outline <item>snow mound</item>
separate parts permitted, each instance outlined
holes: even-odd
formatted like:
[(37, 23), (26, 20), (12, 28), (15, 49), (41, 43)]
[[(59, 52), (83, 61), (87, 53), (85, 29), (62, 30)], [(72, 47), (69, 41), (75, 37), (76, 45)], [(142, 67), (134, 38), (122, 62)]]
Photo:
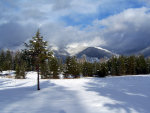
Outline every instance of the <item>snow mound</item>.
[[(27, 72), (26, 75), (26, 79), (37, 79), (37, 72), (33, 71), (29, 71), (31, 72)], [(41, 76), (40, 77), (41, 79)]]
[(0, 72), (0, 76), (15, 76), (15, 71), (11, 70), (6, 70), (8, 71), (4, 71)]

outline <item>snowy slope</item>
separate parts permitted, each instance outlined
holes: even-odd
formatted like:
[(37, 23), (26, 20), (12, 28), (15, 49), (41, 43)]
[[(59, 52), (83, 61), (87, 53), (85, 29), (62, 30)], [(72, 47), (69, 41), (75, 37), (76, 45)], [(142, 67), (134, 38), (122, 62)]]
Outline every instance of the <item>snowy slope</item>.
[(106, 49), (99, 47), (95, 47), (93, 48), (98, 48), (96, 49), (102, 50), (109, 53), (114, 54), (112, 52)]
[(106, 57), (109, 58), (115, 55), (117, 55), (108, 50), (98, 47), (89, 47), (85, 49), (77, 54), (75, 55), (79, 58), (80, 58), (84, 55), (85, 55), (90, 58), (93, 57), (95, 57), (99, 59), (102, 58)]
[(36, 73), (31, 71), (28, 75), (27, 79), (23, 80), (19, 80), (4, 78), (0, 78), (0, 113), (149, 113), (150, 109), (150, 75), (144, 76), (135, 76), (119, 77), (97, 78), (92, 78), (72, 79), (50, 80), (41, 80), (41, 90), (36, 92)]

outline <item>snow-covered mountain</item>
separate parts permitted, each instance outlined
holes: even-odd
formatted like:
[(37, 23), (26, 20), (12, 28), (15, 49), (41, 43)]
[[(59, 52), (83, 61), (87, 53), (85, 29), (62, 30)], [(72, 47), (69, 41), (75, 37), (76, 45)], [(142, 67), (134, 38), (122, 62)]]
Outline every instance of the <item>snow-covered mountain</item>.
[[(63, 49), (63, 48), (57, 50), (53, 50), (55, 56), (59, 58), (62, 58), (64, 61), (66, 57), (69, 56), (77, 56), (77, 58), (81, 58), (84, 54), (85, 55), (89, 58), (98, 58), (98, 59), (106, 57), (109, 58), (112, 56), (116, 56), (120, 55), (113, 52), (110, 50), (99, 47), (84, 47), (86, 48), (82, 48), (80, 51), (75, 49), (76, 48), (72, 49), (71, 50), (71, 51), (75, 51), (75, 54), (71, 54), (73, 53), (69, 51), (68, 52), (66, 48)], [(146, 57), (150, 57), (150, 46), (148, 47), (147, 47), (141, 50), (131, 54), (123, 53), (120, 54), (122, 55), (139, 55), (141, 54), (145, 56)], [(117, 53), (119, 53), (118, 51)]]
[(106, 49), (99, 47), (89, 47), (85, 49), (77, 54), (75, 55), (80, 58), (81, 57), (84, 55), (86, 55), (88, 57), (95, 57), (99, 59), (100, 58), (108, 57), (109, 58), (114, 55), (118, 55), (114, 53), (113, 53), (110, 51)]
[[(89, 58), (97, 58), (98, 59), (106, 57), (108, 58), (112, 57), (110, 56), (118, 55), (106, 49), (99, 47), (89, 47), (85, 48), (84, 50), (82, 50), (74, 55), (75, 56), (77, 56), (77, 58), (81, 58), (84, 54), (85, 55)], [(53, 51), (55, 56), (59, 58), (62, 58), (63, 60), (68, 56), (72, 56), (72, 54), (71, 54), (64, 49), (60, 49), (62, 50)]]

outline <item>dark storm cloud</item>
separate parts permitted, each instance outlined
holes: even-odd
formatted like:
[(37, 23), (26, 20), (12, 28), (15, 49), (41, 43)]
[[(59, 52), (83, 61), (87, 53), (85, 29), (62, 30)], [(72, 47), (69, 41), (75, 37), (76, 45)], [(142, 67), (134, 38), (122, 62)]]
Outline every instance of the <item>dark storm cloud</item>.
[(149, 46), (150, 46), (150, 34), (149, 30), (150, 28), (150, 24), (148, 21), (150, 20), (150, 16), (149, 9), (147, 8), (139, 8), (137, 9), (129, 9), (117, 15), (110, 17), (109, 18), (102, 21), (101, 20), (101, 24), (106, 25), (106, 28), (103, 33), (103, 36), (107, 42), (107, 44), (106, 46), (110, 49), (117, 51), (118, 51), (121, 53), (135, 53)]
[(13, 49), (13, 47), (19, 46), (23, 44), (27, 39), (33, 35), (32, 32), (35, 32), (35, 29), (36, 27), (28, 25), (24, 26), (19, 25), (21, 24), (13, 23), (9, 23), (1, 25), (0, 30), (0, 48), (8, 48)]

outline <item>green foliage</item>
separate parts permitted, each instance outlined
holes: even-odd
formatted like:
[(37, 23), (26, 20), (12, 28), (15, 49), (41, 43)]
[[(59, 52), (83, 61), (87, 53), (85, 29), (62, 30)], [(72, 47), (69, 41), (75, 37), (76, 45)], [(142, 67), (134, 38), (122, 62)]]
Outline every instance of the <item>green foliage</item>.
[[(83, 76), (88, 77), (92, 76), (93, 74), (93, 67), (92, 63), (86, 62), (83, 63), (82, 72)], [(95, 69), (95, 68), (94, 67), (94, 69)]]
[(150, 73), (150, 58), (147, 58), (146, 61), (147, 67), (146, 70), (147, 68), (147, 73)]
[(126, 57), (124, 56), (120, 56), (118, 59), (119, 67), (118, 65), (119, 71), (119, 75), (125, 75), (127, 70), (126, 69)]
[(54, 57), (52, 59), (51, 57), (48, 61), (48, 65), (50, 70), (50, 72), (53, 78), (57, 79), (58, 78), (59, 70), (59, 66), (58, 59)]
[(68, 57), (66, 58), (65, 69), (65, 75), (67, 76), (71, 75), (75, 77), (75, 78), (79, 76), (80, 72), (80, 68), (79, 70), (80, 67), (77, 61), (76, 57)]
[(41, 64), (41, 63), (45, 62), (46, 58), (47, 60), (48, 55), (47, 42), (43, 40), (43, 37), (41, 36), (40, 35), (39, 29), (36, 34), (32, 39), (32, 40), (29, 41), (29, 44), (24, 43), (26, 44), (24, 45), (28, 48), (25, 50), (28, 56), (31, 60), (32, 61), (31, 64), (36, 66)]
[(112, 57), (110, 60), (110, 69), (111, 75), (119, 75), (119, 68), (118, 70), (119, 64), (119, 60), (118, 62), (117, 57)]
[(25, 79), (25, 74), (26, 76), (25, 72), (25, 68), (22, 64), (21, 67), (18, 65), (16, 67), (16, 74), (15, 78), (18, 79)]
[(13, 66), (13, 56), (11, 51), (9, 50), (5, 51), (1, 50), (0, 55), (0, 70), (11, 70)]
[(100, 67), (98, 71), (98, 76), (100, 77), (104, 77), (108, 75), (108, 67), (106, 63), (102, 63), (100, 66)]
[(5, 54), (3, 50), (1, 50), (0, 55), (0, 69), (1, 71), (4, 70), (4, 69), (5, 65), (4, 67), (5, 63)]
[(15, 78), (18, 79), (25, 79), (26, 73), (25, 75), (27, 64), (26, 66), (26, 61), (24, 59), (23, 53), (19, 51), (17, 51), (14, 57), (14, 62), (13, 60), (14, 63), (13, 64), (15, 68), (16, 74)]
[(24, 61), (19, 61), (21, 62), (18, 62), (16, 66), (16, 71), (15, 69), (16, 73), (16, 74), (15, 78), (18, 79), (25, 79), (26, 73), (26, 68), (25, 70), (26, 66), (26, 65)]
[(47, 62), (45, 62), (40, 65), (40, 70), (41, 78), (44, 79), (50, 78), (50, 75)]
[(137, 64), (136, 69), (136, 73), (139, 74), (145, 74), (149, 71), (147, 71), (147, 66), (144, 56), (140, 55), (142, 56), (138, 56), (136, 59), (136, 66)]
[(142, 74), (146, 74), (150, 73), (150, 61), (147, 57), (147, 59), (143, 58), (145, 57), (141, 55), (140, 56), (136, 56), (132, 55), (134, 56), (127, 56), (129, 57), (121, 56), (117, 58), (118, 57), (113, 57), (107, 62), (108, 66), (108, 71), (110, 71), (110, 74), (113, 75), (129, 75)]
[[(40, 32), (39, 29), (34, 37), (32, 37), (32, 41), (31, 39), (28, 44), (26, 42), (25, 45), (27, 49), (24, 50), (24, 53), (26, 57), (27, 55), (26, 59), (28, 66), (29, 69), (36, 70), (38, 73), (40, 70), (43, 77), (44, 78), (48, 78), (46, 77), (48, 73), (47, 63), (46, 60), (52, 56), (52, 54), (47, 48), (47, 41), (44, 41), (42, 35), (41, 37)], [(31, 65), (32, 67), (29, 66)]]

